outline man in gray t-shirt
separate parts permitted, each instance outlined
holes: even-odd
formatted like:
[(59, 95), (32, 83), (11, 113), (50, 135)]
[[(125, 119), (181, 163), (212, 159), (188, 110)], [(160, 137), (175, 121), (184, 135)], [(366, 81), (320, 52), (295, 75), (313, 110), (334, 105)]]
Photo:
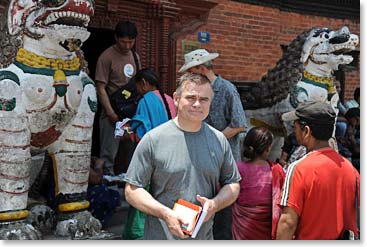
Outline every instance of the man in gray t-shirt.
[[(145, 225), (145, 239), (183, 239), (189, 237), (182, 232), (180, 225), (186, 223), (172, 209), (175, 202), (181, 198), (201, 206), (208, 212), (205, 221), (198, 234), (196, 239), (213, 239), (212, 227), (214, 214), (218, 211), (234, 202), (238, 196), (240, 176), (228, 142), (222, 133), (202, 121), (207, 117), (213, 96), (213, 92), (210, 82), (204, 76), (189, 73), (181, 77), (179, 86), (174, 94), (174, 100), (178, 110), (177, 117), (170, 121), (148, 132), (142, 139), (138, 145), (131, 162), (125, 178), (126, 183), (125, 192), (127, 201), (133, 206), (147, 214)], [(143, 188), (150, 183), (150, 194)]]
[[(208, 78), (211, 82), (214, 93), (214, 97), (211, 104), (209, 113), (205, 121), (207, 123), (216, 129), (222, 132), (228, 140), (230, 144), (232, 153), (236, 162), (241, 161), (240, 138), (239, 133), (243, 131), (247, 128), (245, 113), (241, 103), (240, 96), (235, 86), (229, 81), (224, 79), (219, 75), (215, 75), (213, 68), (213, 60), (220, 55), (217, 53), (210, 53), (204, 49), (197, 49), (184, 55), (185, 60), (185, 64), (180, 68), (179, 72), (187, 71), (200, 74)], [(228, 240), (232, 239), (232, 232), (231, 225), (232, 216), (231, 207), (227, 207), (220, 212), (216, 214), (214, 221), (214, 239), (223, 240)]]

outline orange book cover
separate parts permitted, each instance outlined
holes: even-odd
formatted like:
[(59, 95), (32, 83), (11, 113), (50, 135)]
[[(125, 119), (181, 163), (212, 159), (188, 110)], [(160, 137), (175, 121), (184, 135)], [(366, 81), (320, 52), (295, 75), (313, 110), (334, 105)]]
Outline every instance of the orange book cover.
[(188, 224), (186, 225), (181, 225), (182, 231), (187, 234), (190, 235), (192, 234), (198, 221), (200, 215), (202, 210), (202, 207), (182, 199), (179, 199), (174, 205), (173, 210), (179, 214)]

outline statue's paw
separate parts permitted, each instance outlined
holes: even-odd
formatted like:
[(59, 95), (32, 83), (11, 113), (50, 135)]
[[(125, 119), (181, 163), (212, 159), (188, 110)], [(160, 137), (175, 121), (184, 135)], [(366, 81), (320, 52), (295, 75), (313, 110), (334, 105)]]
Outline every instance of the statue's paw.
[(49, 207), (45, 205), (40, 204), (36, 204), (29, 207), (29, 213), (28, 220), (32, 225), (38, 229), (43, 233), (49, 233), (54, 230), (55, 230), (56, 224), (56, 214), (54, 210), (53, 210)]
[(82, 211), (80, 212), (72, 213), (59, 215), (59, 220), (56, 227), (56, 235), (64, 237), (69, 237), (72, 239), (80, 239), (87, 238), (91, 237), (100, 233), (102, 226), (99, 220), (93, 217), (89, 211)]
[(33, 226), (29, 223), (28, 223), (24, 220), (20, 220), (22, 221), (5, 222), (1, 222), (0, 225), (0, 239), (3, 240), (38, 240), (42, 239), (42, 236), (40, 232)]

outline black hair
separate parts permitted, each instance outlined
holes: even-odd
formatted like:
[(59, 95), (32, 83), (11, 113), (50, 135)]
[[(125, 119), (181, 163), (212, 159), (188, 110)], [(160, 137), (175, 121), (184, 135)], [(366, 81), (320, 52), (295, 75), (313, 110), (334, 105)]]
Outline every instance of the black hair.
[(353, 108), (351, 108), (344, 114), (346, 115), (344, 115), (346, 119), (348, 119), (360, 117), (360, 109), (357, 107)]
[(354, 96), (353, 94), (354, 100), (358, 101), (358, 98), (360, 98), (360, 87), (357, 87), (354, 92)]
[(143, 79), (148, 83), (153, 86), (155, 86), (158, 90), (162, 98), (168, 115), (168, 119), (172, 119), (172, 116), (170, 111), (169, 106), (164, 93), (162, 89), (161, 88), (161, 84), (159, 78), (152, 68), (144, 68), (140, 70), (139, 70), (134, 77), (135, 84), (136, 83), (142, 81)]
[(115, 28), (115, 36), (118, 38), (127, 37), (131, 39), (135, 39), (136, 38), (138, 34), (137, 29), (134, 23), (129, 21), (121, 21), (119, 22), (118, 22)]
[(323, 125), (308, 123), (304, 121), (300, 120), (296, 120), (299, 122), (301, 130), (304, 130), (307, 124), (309, 127), (311, 131), (311, 134), (315, 139), (320, 140), (329, 140), (332, 136), (334, 129), (334, 125), (332, 124), (327, 125)]
[(244, 156), (252, 160), (253, 159), (263, 154), (266, 149), (272, 144), (273, 140), (273, 135), (267, 128), (263, 127), (254, 127), (247, 133), (243, 142), (243, 146), (244, 150), (243, 152)]

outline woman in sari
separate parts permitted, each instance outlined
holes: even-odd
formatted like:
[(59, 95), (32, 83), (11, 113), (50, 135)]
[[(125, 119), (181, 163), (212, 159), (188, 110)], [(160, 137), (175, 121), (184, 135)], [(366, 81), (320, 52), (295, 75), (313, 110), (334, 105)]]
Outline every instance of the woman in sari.
[(276, 229), (277, 222), (280, 216), (281, 208), (276, 204), (279, 197), (284, 180), (285, 175), (282, 167), (278, 164), (267, 160), (270, 152), (273, 139), (272, 133), (267, 129), (263, 127), (255, 127), (248, 132), (244, 140), (244, 156), (249, 160), (245, 162), (238, 162), (237, 165), (242, 178), (240, 185), (240, 193), (236, 201), (232, 207), (232, 235), (234, 240), (258, 240), (275, 239)]

